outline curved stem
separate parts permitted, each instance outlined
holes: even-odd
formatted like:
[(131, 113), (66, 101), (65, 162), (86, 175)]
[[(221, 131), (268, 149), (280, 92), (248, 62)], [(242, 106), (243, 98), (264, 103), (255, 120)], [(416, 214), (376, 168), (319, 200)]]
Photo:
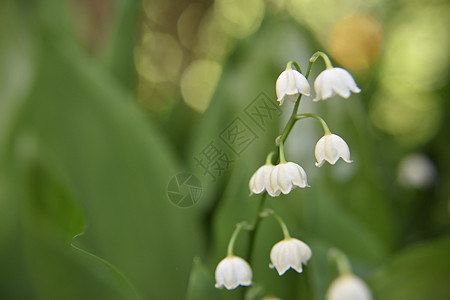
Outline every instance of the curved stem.
[(273, 151), (269, 153), (266, 158), (266, 163), (264, 164), (268, 165), (271, 165), (272, 163), (273, 158), (276, 153), (277, 152)]
[(330, 131), (328, 126), (324, 119), (317, 115), (312, 113), (305, 113), (297, 115), (297, 120), (298, 120), (310, 117), (314, 118), (320, 122), (324, 130), (326, 136), (327, 135), (331, 134), (331, 131)]
[(283, 221), (279, 215), (274, 212), (272, 212), (273, 216), (276, 218), (280, 225), (282, 229), (284, 235), (284, 239), (290, 239), (291, 237), (288, 230), (286, 225), (284, 221)]
[(329, 58), (324, 52), (318, 51), (317, 52), (313, 54), (313, 56), (309, 59), (310, 63), (314, 63), (320, 55), (324, 61), (327, 69), (329, 69), (333, 68), (333, 66)]
[(244, 225), (242, 224), (244, 223), (238, 223), (233, 233), (231, 238), (230, 239), (227, 250), (227, 256), (233, 256), (233, 250), (235, 242), (236, 239), (240, 231)]
[(329, 250), (329, 255), (330, 259), (334, 259), (335, 261), (340, 275), (345, 275), (352, 274), (351, 266), (349, 261), (346, 255), (339, 250), (334, 248)]
[(297, 71), (298, 71), (303, 74), (300, 67), (296, 61), (292, 60), (287, 63), (287, 68), (285, 69), (292, 69), (292, 65), (294, 65)]

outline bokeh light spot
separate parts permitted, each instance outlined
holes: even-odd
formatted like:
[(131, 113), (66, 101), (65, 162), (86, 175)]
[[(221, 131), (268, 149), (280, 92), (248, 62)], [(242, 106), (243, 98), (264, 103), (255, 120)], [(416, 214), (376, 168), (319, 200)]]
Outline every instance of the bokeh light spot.
[(181, 92), (184, 100), (188, 106), (199, 112), (203, 112), (208, 108), (222, 71), (222, 66), (217, 62), (210, 60), (195, 60), (186, 69), (182, 75), (181, 80)]
[(438, 6), (418, 9), (417, 11), (409, 11), (398, 17), (395, 28), (391, 29), (390, 35), (386, 45), (384, 62), (382, 68), (383, 75), (380, 80), (384, 86), (410, 86), (422, 90), (431, 90), (436, 88), (447, 82), (448, 78), (449, 53), (450, 41), (448, 34), (448, 26), (442, 26), (448, 18), (441, 7)]
[(136, 49), (135, 60), (138, 73), (149, 81), (158, 83), (161, 82), (176, 81), (181, 68), (182, 58), (182, 51), (177, 41), (170, 35), (162, 33), (150, 32), (151, 31), (145, 33), (140, 46)]
[(343, 17), (334, 24), (330, 32), (329, 39), (329, 48), (332, 56), (344, 67), (353, 70), (358, 70), (367, 68), (375, 61), (379, 54), (383, 40), (383, 32), (380, 22), (374, 17), (368, 14), (354, 14), (354, 15)]
[(414, 93), (386, 91), (385, 93), (380, 93), (375, 96), (370, 112), (372, 122), (379, 128), (392, 135), (399, 141), (412, 146), (427, 142), (433, 138), (439, 128), (442, 118), (442, 114), (439, 108), (439, 102), (433, 93)]
[(194, 50), (198, 40), (198, 28), (201, 22), (204, 13), (206, 9), (203, 4), (197, 3), (193, 3), (184, 10), (178, 20), (177, 27), (178, 36), (181, 44), (185, 47), (189, 49)]
[(264, 14), (265, 6), (263, 1), (259, 0), (248, 0), (244, 1), (238, 0), (218, 0), (216, 3), (217, 14), (220, 18), (224, 31), (228, 32), (231, 35), (237, 37), (242, 38), (256, 31), (260, 25)]

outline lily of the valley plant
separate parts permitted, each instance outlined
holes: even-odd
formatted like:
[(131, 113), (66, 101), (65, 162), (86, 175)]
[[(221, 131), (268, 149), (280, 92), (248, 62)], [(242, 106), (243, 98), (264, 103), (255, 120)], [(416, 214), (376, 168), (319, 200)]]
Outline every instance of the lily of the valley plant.
[(329, 255), (336, 263), (339, 274), (337, 278), (333, 280), (328, 288), (326, 295), (326, 300), (372, 300), (372, 295), (370, 289), (362, 279), (353, 274), (348, 258), (340, 251), (336, 249), (332, 249), (329, 251)]
[[(280, 277), (291, 268), (297, 272), (302, 273), (303, 267), (312, 256), (312, 249), (304, 242), (290, 236), (286, 225), (282, 218), (271, 209), (264, 210), (266, 196), (277, 197), (291, 193), (296, 187), (303, 188), (309, 187), (306, 170), (298, 163), (286, 160), (284, 146), (295, 124), (299, 121), (306, 118), (313, 118), (320, 122), (325, 134), (318, 141), (315, 148), (316, 166), (320, 167), (326, 162), (334, 165), (340, 158), (347, 163), (351, 163), (349, 146), (341, 137), (332, 133), (323, 118), (315, 114), (298, 112), (302, 96), (310, 96), (310, 86), (308, 79), (313, 63), (320, 57), (324, 60), (326, 69), (319, 74), (314, 83), (315, 96), (313, 101), (325, 100), (335, 95), (345, 98), (349, 98), (352, 92), (357, 93), (361, 92), (350, 73), (342, 68), (335, 68), (326, 54), (322, 52), (316, 52), (310, 59), (305, 75), (296, 61), (288, 62), (286, 68), (279, 76), (276, 82), (276, 94), (279, 105), (283, 105), (287, 100), (294, 103), (292, 113), (281, 134), (275, 141), (274, 149), (268, 153), (265, 164), (259, 167), (251, 177), (249, 183), (250, 195), (257, 194), (262, 194), (260, 201), (259, 208), (252, 224), (239, 225), (231, 237), (228, 249), (228, 254), (218, 265), (216, 269), (216, 287), (220, 288), (233, 289), (241, 285), (246, 286), (252, 283), (251, 259), (256, 232), (262, 218), (273, 215), (278, 221), (284, 234), (284, 239), (274, 244), (268, 256), (270, 260), (270, 267), (276, 269)], [(250, 231), (247, 256), (243, 258), (233, 255), (233, 245), (242, 227)]]

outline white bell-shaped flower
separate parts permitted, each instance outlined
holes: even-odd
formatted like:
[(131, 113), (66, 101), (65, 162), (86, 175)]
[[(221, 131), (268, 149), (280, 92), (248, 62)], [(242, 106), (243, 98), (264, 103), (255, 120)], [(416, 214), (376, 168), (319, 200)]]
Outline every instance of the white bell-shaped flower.
[(265, 164), (256, 171), (252, 176), (249, 183), (249, 187), (251, 192), (250, 195), (254, 194), (252, 193), (259, 194), (266, 190), (266, 184), (268, 184), (270, 177), (270, 175), (274, 167), (272, 164)]
[(315, 154), (317, 161), (315, 164), (317, 167), (321, 167), (326, 160), (331, 164), (335, 164), (339, 158), (342, 158), (345, 162), (349, 163), (353, 162), (350, 159), (350, 151), (348, 146), (346, 142), (339, 136), (334, 134), (328, 133), (323, 136), (317, 143), (315, 149)]
[(346, 70), (342, 68), (336, 67), (332, 68), (328, 68), (320, 73), (317, 77), (314, 83), (314, 87), (316, 95), (316, 97), (312, 100), (316, 102), (320, 100), (324, 100), (330, 98), (336, 94), (344, 98), (350, 98), (351, 92), (355, 93), (359, 93), (361, 90), (356, 84), (351, 74)]
[(302, 271), (302, 264), (306, 264), (307, 261), (311, 258), (312, 254), (311, 250), (309, 246), (303, 242), (297, 239), (291, 238), (286, 238), (273, 246), (270, 255), (271, 262), (270, 267), (276, 269), (281, 277), (289, 268), (293, 268), (295, 270), (299, 273), (303, 272)]
[(292, 162), (287, 162), (278, 164), (274, 167), (270, 175), (270, 180), (266, 185), (266, 189), (269, 195), (273, 197), (279, 196), (280, 193), (287, 194), (293, 189), (297, 187), (305, 188), (309, 186), (307, 182), (307, 176), (303, 168), (297, 164)]
[(328, 289), (326, 296), (326, 300), (371, 300), (372, 296), (370, 290), (363, 280), (358, 277), (354, 275), (342, 275), (335, 279), (331, 284)]
[(215, 287), (220, 288), (224, 286), (226, 289), (230, 290), (234, 289), (240, 285), (245, 286), (251, 285), (252, 281), (252, 271), (249, 264), (243, 259), (239, 257), (231, 255), (223, 259), (218, 265), (215, 272), (215, 276), (216, 282)]
[(308, 82), (304, 75), (296, 70), (290, 69), (285, 69), (279, 76), (276, 82), (276, 87), (277, 101), (282, 105), (286, 99), (288, 99), (293, 102), (296, 102), (300, 93), (306, 96), (310, 96), (310, 87)]

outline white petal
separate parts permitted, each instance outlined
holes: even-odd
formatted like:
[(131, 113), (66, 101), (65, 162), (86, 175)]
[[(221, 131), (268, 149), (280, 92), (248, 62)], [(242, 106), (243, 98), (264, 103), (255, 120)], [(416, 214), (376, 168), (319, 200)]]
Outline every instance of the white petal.
[(233, 261), (234, 269), (236, 273), (237, 280), (241, 286), (242, 285), (247, 286), (251, 284), (252, 273), (250, 267), (246, 261), (238, 257), (235, 257)]
[(372, 300), (372, 296), (370, 290), (366, 284), (359, 277), (352, 275), (342, 275), (337, 278), (333, 281), (329, 287), (326, 295), (326, 299), (329, 300)]
[(323, 83), (323, 78), (324, 73), (322, 71), (322, 73), (318, 75), (314, 83), (314, 88), (316, 93), (316, 97), (312, 100), (316, 102), (324, 98), (323, 95), (323, 87), (322, 89)]
[(276, 83), (276, 87), (277, 101), (282, 105), (286, 99), (296, 103), (299, 94), (303, 94), (309, 96), (310, 92), (309, 84), (306, 78), (299, 72), (295, 70), (290, 69), (282, 72), (277, 79)]
[(249, 182), (250, 196), (254, 193), (258, 193), (258, 189), (256, 188), (255, 183), (256, 171), (252, 176)]
[(337, 153), (339, 157), (340, 157), (345, 161), (349, 163), (353, 162), (350, 159), (350, 152), (349, 148), (347, 144), (340, 136), (333, 134), (332, 135), (332, 140)]
[(306, 173), (302, 167), (297, 164), (293, 164), (296, 169), (297, 173), (297, 177), (293, 179), (293, 184), (297, 186), (302, 188), (309, 187), (309, 186), (307, 182), (307, 177)]
[(289, 166), (286, 164), (279, 164), (277, 170), (277, 183), (278, 187), (281, 191), (284, 194), (288, 194), (292, 189), (292, 178), (290, 174), (289, 173)]
[(278, 177), (278, 172), (279, 164), (272, 169), (272, 170), (266, 184), (266, 189), (269, 195), (273, 197), (279, 196), (281, 192), (278, 186), (278, 181), (277, 183)]
[(323, 100), (332, 97), (334, 94), (332, 84), (334, 80), (333, 74), (328, 73), (329, 70), (325, 70), (320, 74), (319, 74), (315, 81), (316, 98), (313, 100), (316, 101)]
[(321, 137), (319, 140), (316, 144), (315, 151), (316, 161), (317, 159), (316, 166), (318, 167), (322, 166), (325, 161), (325, 140), (326, 136)]
[(271, 268), (275, 267), (280, 276), (284, 274), (289, 268), (293, 268), (295, 270), (300, 273), (302, 272), (302, 264), (306, 263), (306, 261), (310, 259), (311, 255), (311, 250), (306, 244), (299, 240), (291, 238), (287, 239), (284, 239), (273, 246), (270, 254), (271, 262)]
[(306, 96), (310, 96), (310, 88), (309, 83), (306, 78), (306, 77), (301, 74), (301, 73), (297, 71), (293, 71), (295, 72), (295, 84), (298, 91), (298, 93), (300, 93)]
[(321, 72), (316, 79), (314, 85), (316, 93), (316, 96), (313, 101), (324, 100), (330, 98), (336, 94), (344, 98), (350, 98), (351, 92), (358, 93), (361, 91), (354, 80), (350, 73), (346, 70), (341, 68), (330, 68), (332, 69), (327, 69)]
[(346, 70), (345, 69), (336, 67), (337, 68), (333, 68), (337, 71), (335, 72), (338, 73), (344, 82), (347, 88), (351, 90), (353, 93), (357, 93), (361, 92), (361, 90), (357, 85), (351, 74)]
[(317, 143), (315, 148), (316, 164), (318, 167), (322, 166), (325, 161), (327, 161), (331, 164), (335, 164), (339, 158), (342, 158), (345, 162), (349, 163), (353, 162), (350, 159), (350, 151), (346, 142), (340, 137), (334, 134), (329, 134), (322, 137)]
[(297, 239), (292, 239), (292, 243), (296, 246), (299, 252), (302, 263), (306, 264), (307, 261), (311, 258), (312, 254), (312, 252), (309, 246), (305, 243)]
[(262, 193), (265, 189), (266, 183), (266, 177), (271, 175), (270, 174), (270, 173), (274, 166), (272, 165), (264, 165), (258, 169), (253, 175), (250, 180), (249, 185), (250, 191), (251, 191), (250, 195), (254, 194), (252, 193), (258, 194)]
[(280, 245), (280, 250), (277, 259), (277, 270), (279, 274), (280, 275), (284, 274), (295, 262), (295, 253), (292, 252), (293, 249), (291, 248), (289, 243), (286, 241)]
[(325, 140), (324, 150), (325, 156), (326, 159), (329, 163), (334, 165), (339, 158), (338, 152), (335, 146), (334, 140), (332, 135), (327, 135), (326, 139)]
[(215, 272), (215, 276), (216, 282), (215, 286), (218, 288), (225, 286), (228, 290), (235, 289), (237, 286), (242, 285), (246, 286), (251, 284), (252, 276), (252, 272), (250, 267), (246, 261), (239, 257), (235, 256), (231, 256), (223, 259), (218, 265)]

